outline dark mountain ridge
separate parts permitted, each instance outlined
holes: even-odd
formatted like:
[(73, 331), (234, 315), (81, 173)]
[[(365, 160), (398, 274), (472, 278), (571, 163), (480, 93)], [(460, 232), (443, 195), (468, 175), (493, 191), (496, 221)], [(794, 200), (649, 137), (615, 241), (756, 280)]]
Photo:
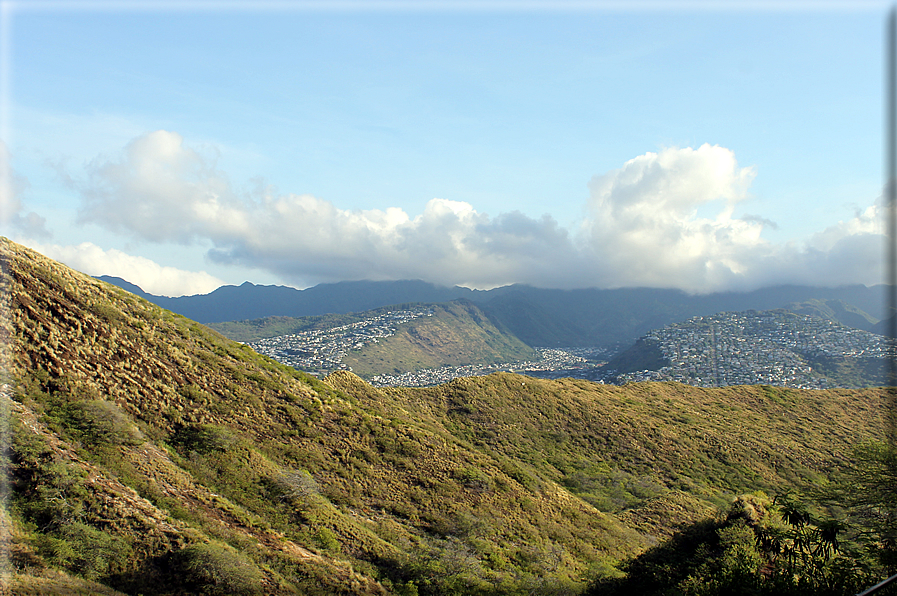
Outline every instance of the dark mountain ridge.
[[(825, 288), (802, 286), (781, 286), (745, 292), (726, 292), (698, 295), (676, 290), (650, 288), (554, 290), (515, 285), (482, 291), (459, 287), (449, 288), (418, 281), (372, 282), (359, 281), (324, 284), (301, 290), (280, 286), (257, 286), (247, 282), (239, 286), (224, 286), (209, 294), (170, 298), (135, 292), (154, 303), (202, 323), (211, 323), (279, 316), (299, 317), (365, 311), (389, 305), (415, 302), (438, 303), (462, 298), (476, 302), (498, 328), (506, 329), (531, 346), (604, 346), (620, 343), (628, 344), (653, 329), (694, 317), (725, 311), (768, 310), (787, 307), (795, 303), (829, 304), (828, 309), (842, 323), (869, 330), (886, 312), (884, 286), (869, 287), (860, 285)], [(122, 286), (124, 279), (103, 277), (105, 281)], [(129, 291), (136, 287), (127, 283)]]
[(360, 312), (391, 305), (418, 302), (438, 303), (463, 298), (476, 300), (480, 291), (459, 287), (449, 288), (414, 280), (383, 282), (343, 282), (324, 284), (301, 290), (285, 286), (257, 285), (247, 281), (239, 286), (225, 285), (208, 294), (174, 297), (157, 296), (147, 293), (124, 279), (100, 275), (99, 279), (128, 290), (158, 305), (204, 324), (210, 323), (263, 318), (273, 316), (299, 317)]

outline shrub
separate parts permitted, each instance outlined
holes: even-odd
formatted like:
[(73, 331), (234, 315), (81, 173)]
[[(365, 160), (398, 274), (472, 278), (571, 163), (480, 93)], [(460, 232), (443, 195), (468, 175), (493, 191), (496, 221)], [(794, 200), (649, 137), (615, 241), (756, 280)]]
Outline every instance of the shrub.
[(113, 323), (124, 319), (122, 314), (118, 309), (107, 303), (95, 303), (90, 307), (93, 312), (105, 321)]
[(175, 557), (175, 566), (182, 572), (184, 586), (204, 594), (225, 595), (261, 594), (263, 590), (262, 582), (263, 576), (261, 572), (252, 562), (229, 546), (219, 543), (198, 543), (179, 551)]
[(491, 490), (492, 486), (491, 478), (482, 471), (473, 467), (469, 467), (461, 469), (457, 469), (452, 472), (452, 476), (467, 488), (476, 491), (481, 492)]
[(138, 445), (144, 440), (138, 428), (130, 419), (114, 402), (102, 400), (92, 400), (84, 402), (77, 402), (71, 405), (70, 419), (79, 439), (86, 443), (97, 446), (116, 445)]
[(278, 479), (278, 483), (285, 497), (301, 501), (305, 501), (320, 494), (320, 489), (317, 483), (310, 473), (304, 470), (286, 472)]
[(340, 543), (335, 533), (327, 528), (321, 528), (315, 533), (315, 538), (318, 544), (326, 551), (333, 553), (338, 553), (341, 549)]
[(184, 397), (194, 402), (203, 404), (213, 402), (213, 396), (209, 393), (196, 385), (191, 384), (183, 386), (179, 389), (179, 393)]
[(225, 426), (211, 425), (191, 425), (179, 429), (172, 440), (173, 444), (187, 451), (192, 451), (202, 454), (207, 454), (217, 451), (226, 451), (234, 447), (238, 443), (238, 438), (232, 429)]
[(122, 570), (126, 566), (132, 551), (130, 544), (123, 538), (105, 533), (89, 525), (79, 522), (71, 522), (62, 526), (54, 535), (38, 534), (35, 538), (35, 545), (39, 553), (51, 564), (66, 568), (88, 579), (97, 579)]

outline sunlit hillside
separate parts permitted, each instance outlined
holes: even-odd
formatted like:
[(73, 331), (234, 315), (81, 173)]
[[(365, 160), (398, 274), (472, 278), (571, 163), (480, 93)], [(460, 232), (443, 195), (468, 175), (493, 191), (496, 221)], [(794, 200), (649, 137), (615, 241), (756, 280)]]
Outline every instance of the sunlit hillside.
[(246, 594), (577, 594), (601, 579), (621, 575), (625, 561), (729, 505), (737, 495), (761, 489), (772, 496), (824, 481), (831, 471), (849, 460), (853, 444), (882, 435), (879, 415), (884, 391), (796, 391), (759, 386), (706, 390), (669, 383), (607, 387), (583, 381), (548, 381), (508, 374), (458, 380), (429, 389), (376, 389), (346, 371), (320, 381), (262, 356), (205, 327), (61, 265), (5, 239), (0, 244), (4, 268), (5, 326), (11, 349), (2, 403), (10, 415), (10, 497), (4, 507), (10, 558), (2, 580), (16, 593)]

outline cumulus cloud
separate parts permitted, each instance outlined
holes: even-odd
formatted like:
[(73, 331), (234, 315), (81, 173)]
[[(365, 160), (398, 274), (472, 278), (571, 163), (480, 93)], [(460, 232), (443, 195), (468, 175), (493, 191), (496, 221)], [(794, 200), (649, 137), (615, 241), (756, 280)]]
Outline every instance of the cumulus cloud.
[(835, 285), (866, 280), (880, 284), (884, 279), (884, 210), (880, 200), (848, 220), (839, 222), (810, 237), (805, 246), (797, 250), (789, 246), (796, 255), (784, 254), (782, 260), (786, 262), (796, 262), (796, 266), (785, 268), (785, 273), (801, 283), (811, 283)]
[(14, 171), (10, 164), (10, 155), (4, 142), (0, 141), (0, 222), (4, 227), (35, 238), (48, 239), (52, 236), (46, 229), (46, 219), (32, 211), (25, 212), (22, 200), (22, 196), (29, 186), (28, 180)]
[(96, 159), (87, 166), (88, 180), (75, 183), (83, 199), (79, 222), (97, 222), (114, 231), (135, 232), (148, 240), (187, 243), (207, 235), (212, 231), (225, 232), (231, 225), (242, 230), (240, 205), (226, 176), (215, 168), (213, 159), (184, 146), (181, 135), (165, 131), (157, 131), (137, 138), (126, 146), (121, 159), (115, 161)]
[(251, 234), (213, 238), (218, 246), (209, 253), (216, 262), (260, 266), (294, 279), (311, 276), (318, 280), (367, 279), (423, 279), (450, 284), (456, 283), (481, 287), (512, 283), (533, 274), (554, 275), (557, 262), (549, 258), (548, 251), (571, 256), (572, 248), (566, 234), (550, 216), (535, 221), (518, 213), (506, 214), (493, 219), (476, 211), (467, 203), (442, 199), (429, 200), (421, 214), (412, 219), (401, 209), (357, 211), (341, 210), (326, 201), (309, 196), (287, 195), (267, 200), (257, 208), (247, 212)]
[[(678, 277), (677, 286), (702, 291), (719, 289), (729, 285), (738, 277), (744, 275), (749, 263), (766, 244), (760, 237), (762, 224), (731, 217), (736, 204), (748, 197), (748, 190), (755, 175), (754, 169), (739, 167), (733, 153), (725, 148), (705, 144), (697, 149), (668, 148), (658, 153), (648, 153), (630, 160), (621, 168), (593, 178), (590, 184), (589, 216), (582, 229), (596, 263), (594, 284), (604, 286), (663, 286)], [(698, 208), (715, 206), (718, 212), (714, 218), (698, 217)]]
[(96, 160), (90, 164), (88, 178), (77, 184), (83, 198), (79, 221), (99, 224), (109, 229), (134, 233), (147, 240), (188, 243), (209, 238), (215, 247), (208, 254), (217, 263), (242, 264), (266, 268), (290, 280), (313, 279), (317, 281), (412, 278), (479, 286), (508, 284), (536, 275), (560, 278), (559, 264), (575, 258), (567, 235), (550, 216), (535, 220), (515, 212), (493, 218), (476, 211), (469, 203), (440, 199), (429, 200), (421, 214), (413, 218), (397, 207), (380, 210), (345, 210), (312, 195), (276, 195), (264, 188), (250, 192), (239, 191), (203, 156), (186, 146), (179, 134), (159, 130), (132, 141), (116, 160)]
[[(755, 169), (739, 166), (732, 150), (708, 144), (695, 148), (670, 148), (637, 157), (589, 182), (585, 221), (570, 233), (548, 214), (536, 219), (515, 211), (490, 216), (463, 202), (439, 198), (428, 201), (420, 214), (412, 216), (400, 209), (347, 210), (308, 194), (279, 194), (259, 183), (250, 191), (238, 189), (215, 165), (215, 157), (190, 149), (176, 132), (157, 131), (135, 139), (114, 159), (97, 159), (89, 165), (87, 178), (76, 183), (83, 198), (79, 219), (154, 241), (184, 243), (211, 241), (210, 259), (218, 263), (264, 268), (293, 283), (365, 279), (423, 279), (437, 283), (487, 287), (515, 283), (564, 288), (641, 286), (672, 287), (699, 292), (757, 287), (771, 283), (878, 283), (880, 249), (873, 260), (873, 246), (882, 242), (875, 225), (879, 214), (875, 208), (823, 231), (801, 245), (773, 245), (761, 236), (763, 228), (775, 225), (760, 216), (733, 216), (739, 203), (748, 200)], [(855, 258), (865, 259), (862, 267), (845, 266)]]
[(94, 276), (106, 275), (119, 277), (135, 284), (148, 293), (167, 296), (177, 296), (209, 293), (223, 284), (223, 281), (205, 272), (196, 272), (160, 265), (149, 259), (131, 255), (115, 249), (104, 250), (92, 243), (88, 242), (73, 246), (47, 245), (24, 240), (25, 244), (47, 256), (83, 273)]
[[(831, 286), (852, 283), (881, 284), (883, 245), (880, 207), (875, 205), (812, 236), (803, 243), (772, 244), (760, 236), (764, 227), (777, 228), (774, 223), (757, 215), (732, 216), (737, 204), (750, 198), (749, 187), (756, 174), (753, 168), (739, 167), (732, 150), (707, 144), (697, 148), (671, 148), (633, 158), (621, 168), (593, 178), (590, 185), (589, 217), (582, 228), (596, 264), (593, 268), (594, 285), (674, 287), (696, 292), (748, 289), (771, 285), (796, 283)], [(699, 208), (717, 212), (714, 217), (698, 216)]]

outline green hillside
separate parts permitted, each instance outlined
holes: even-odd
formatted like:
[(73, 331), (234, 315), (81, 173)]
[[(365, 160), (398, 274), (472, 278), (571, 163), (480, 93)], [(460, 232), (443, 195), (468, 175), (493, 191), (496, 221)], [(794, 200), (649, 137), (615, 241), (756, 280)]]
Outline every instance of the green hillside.
[(830, 320), (851, 327), (868, 331), (872, 331), (878, 320), (860, 309), (841, 300), (831, 299), (812, 299), (806, 301), (788, 304), (785, 308), (790, 311)]
[[(430, 389), (382, 389), (380, 394), (405, 409), (425, 410), (458, 437), (499, 456), (510, 459), (535, 478), (555, 482), (600, 510), (618, 513), (641, 504), (669, 490), (680, 490), (720, 505), (727, 505), (736, 494), (758, 489), (773, 493), (789, 487), (822, 481), (826, 471), (844, 462), (850, 443), (869, 434), (863, 424), (876, 419), (882, 403), (869, 397), (877, 394), (846, 391), (808, 392), (769, 386), (730, 387), (703, 391), (676, 383), (643, 383), (620, 387), (570, 379), (550, 381), (507, 374), (495, 374), (488, 377), (463, 378)], [(829, 424), (801, 423), (813, 420), (829, 420)]]
[[(460, 380), (429, 389), (375, 389), (350, 372), (335, 373), (322, 382), (259, 355), (211, 330), (2, 239), (4, 346), (10, 347), (0, 402), (8, 416), (9, 497), (0, 509), (10, 563), (0, 571), (0, 588), (16, 594), (577, 594), (622, 571), (626, 561), (725, 506), (738, 494), (760, 488), (774, 495), (820, 480), (846, 460), (856, 442), (882, 436), (878, 411), (886, 395), (883, 390), (803, 391), (756, 387), (704, 390), (669, 383), (607, 387), (583, 381), (547, 381), (507, 374)], [(458, 304), (455, 319), (477, 316)]]
[(476, 305), (467, 301), (457, 301), (433, 306), (433, 316), (418, 318), (399, 326), (395, 335), (365, 346), (361, 350), (350, 352), (343, 360), (355, 373), (364, 378), (369, 378), (378, 374), (397, 374), (446, 365), (457, 366), (472, 364), (488, 364), (537, 359), (539, 354), (513, 336), (502, 332), (489, 321)]
[(235, 341), (245, 342), (320, 329), (325, 329), (354, 323), (363, 318), (361, 314), (352, 313), (350, 314), (335, 314), (295, 318), (284, 316), (278, 316), (240, 321), (221, 322), (208, 324), (209, 328), (213, 329)]

